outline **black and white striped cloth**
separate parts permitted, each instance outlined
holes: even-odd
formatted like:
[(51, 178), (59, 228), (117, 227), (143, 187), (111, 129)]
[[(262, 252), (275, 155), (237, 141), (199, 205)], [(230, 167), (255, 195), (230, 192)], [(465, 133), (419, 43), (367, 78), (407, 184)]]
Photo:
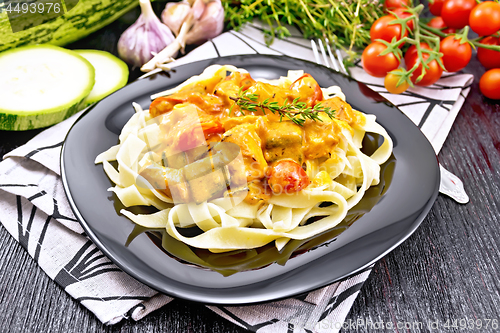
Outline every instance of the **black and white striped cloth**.
[[(59, 156), (65, 135), (79, 115), (75, 115), (69, 119), (44, 131), (26, 144), (9, 153), (0, 164), (0, 220), (2, 224), (48, 275), (74, 298), (94, 313), (101, 322), (113, 325), (124, 318), (140, 319), (149, 313), (172, 301), (171, 297), (158, 293), (124, 273), (102, 254), (84, 234), (83, 230), (71, 211), (60, 180)], [(251, 331), (264, 332), (337, 332), (341, 327), (360, 289), (370, 273), (369, 268), (346, 280), (332, 284), (303, 296), (258, 305), (240, 306), (207, 306), (223, 318)], [(467, 94), (473, 78), (467, 74), (448, 74), (431, 87), (411, 89), (402, 95), (390, 95), (383, 89), (383, 79), (371, 78), (359, 66), (350, 70), (353, 77), (366, 83), (402, 109), (421, 129), (438, 153)], [(297, 31), (287, 40), (276, 40), (270, 48), (266, 46), (260, 25), (249, 25), (238, 32), (227, 32), (202, 45), (174, 63), (173, 66), (214, 57), (241, 54), (264, 54), (285, 55), (315, 61), (309, 41), (304, 40)]]

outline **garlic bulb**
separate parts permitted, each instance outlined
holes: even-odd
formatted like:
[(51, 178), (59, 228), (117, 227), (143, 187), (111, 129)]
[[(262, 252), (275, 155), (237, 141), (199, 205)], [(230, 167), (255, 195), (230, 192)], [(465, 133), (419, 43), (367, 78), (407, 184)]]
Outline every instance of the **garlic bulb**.
[(194, 20), (199, 20), (203, 13), (204, 13), (207, 3), (211, 2), (211, 0), (189, 0), (187, 1), (191, 4), (192, 12)]
[(177, 34), (175, 40), (141, 67), (141, 70), (145, 72), (151, 72), (158, 68), (162, 67), (164, 63), (171, 61), (175, 55), (179, 50), (183, 50), (186, 44), (200, 43), (215, 37), (221, 33), (223, 29), (224, 19), (224, 10), (220, 0), (190, 0), (167, 5), (161, 16), (163, 22), (171, 28)]
[(128, 28), (121, 36), (118, 42), (118, 53), (121, 58), (128, 63), (136, 67), (139, 67), (148, 62), (154, 55), (162, 50), (168, 45), (172, 43), (175, 39), (170, 29), (160, 21), (154, 12), (151, 6), (150, 0), (140, 0), (141, 14), (135, 23)]
[(220, 0), (190, 0), (189, 2), (185, 1), (174, 3), (168, 3), (161, 16), (162, 21), (178, 36), (182, 24), (192, 18), (192, 26), (187, 33), (185, 43), (188, 44), (198, 44), (215, 37), (222, 32), (224, 25), (224, 10)]
[(175, 35), (178, 35), (182, 24), (185, 20), (191, 9), (191, 5), (187, 2), (183, 1), (181, 2), (169, 2), (166, 6), (161, 15), (162, 22), (168, 26)]
[(215, 0), (206, 4), (205, 8), (200, 18), (196, 20), (193, 26), (188, 33), (186, 37), (186, 44), (198, 44), (206, 41), (219, 35), (223, 31), (224, 23), (224, 10), (220, 0)]

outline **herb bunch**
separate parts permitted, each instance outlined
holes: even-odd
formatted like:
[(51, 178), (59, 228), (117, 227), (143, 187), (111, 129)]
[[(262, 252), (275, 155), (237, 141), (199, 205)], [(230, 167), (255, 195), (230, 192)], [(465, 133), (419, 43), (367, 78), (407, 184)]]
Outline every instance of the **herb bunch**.
[(244, 115), (245, 111), (256, 112), (260, 109), (265, 114), (269, 111), (280, 116), (280, 121), (286, 118), (298, 125), (303, 126), (306, 120), (322, 121), (318, 114), (322, 112), (326, 114), (331, 119), (335, 119), (335, 110), (329, 107), (324, 107), (319, 103), (312, 107), (308, 106), (307, 103), (299, 101), (299, 97), (290, 102), (285, 101), (281, 106), (277, 101), (270, 101), (268, 98), (261, 102), (258, 101), (259, 95), (240, 90), (237, 97), (230, 97), (240, 109), (240, 112)]
[(286, 25), (295, 26), (303, 33), (305, 38), (325, 38), (334, 45), (346, 51), (349, 56), (346, 60), (353, 61), (358, 55), (356, 49), (362, 49), (370, 43), (370, 28), (374, 21), (384, 15), (383, 7), (378, 0), (223, 0), (226, 27), (237, 30), (245, 23), (257, 18), (271, 27), (266, 32), (268, 38), (267, 42), (271, 44), (275, 37), (283, 38), (291, 35)]

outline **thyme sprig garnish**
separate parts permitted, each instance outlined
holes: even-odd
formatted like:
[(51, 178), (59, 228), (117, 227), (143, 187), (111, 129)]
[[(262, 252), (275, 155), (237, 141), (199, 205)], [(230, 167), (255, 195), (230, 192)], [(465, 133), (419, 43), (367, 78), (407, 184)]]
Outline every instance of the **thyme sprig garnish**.
[(232, 100), (239, 106), (241, 114), (245, 115), (245, 111), (256, 112), (260, 109), (265, 114), (269, 111), (274, 114), (278, 114), (281, 122), (285, 118), (290, 120), (299, 126), (303, 126), (306, 120), (309, 119), (315, 121), (322, 121), (319, 115), (320, 113), (324, 113), (331, 119), (335, 119), (335, 111), (330, 107), (323, 106), (320, 102), (312, 107), (296, 98), (292, 102), (286, 101), (281, 105), (276, 101), (272, 101), (268, 98), (261, 102), (259, 102), (259, 95), (240, 90), (237, 97), (228, 97)]

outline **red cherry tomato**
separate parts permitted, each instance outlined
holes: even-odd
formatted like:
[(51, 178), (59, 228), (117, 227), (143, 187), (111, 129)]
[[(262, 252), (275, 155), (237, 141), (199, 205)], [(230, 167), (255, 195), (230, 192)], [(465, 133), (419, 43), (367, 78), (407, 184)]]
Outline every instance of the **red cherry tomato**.
[(445, 68), (447, 72), (455, 72), (460, 70), (464, 68), (469, 62), (471, 58), (472, 54), (472, 50), (470, 44), (467, 42), (461, 44), (459, 39), (456, 39), (455, 36), (448, 36), (441, 41), (440, 46), (440, 50), (443, 54), (442, 61)]
[[(417, 49), (415, 45), (412, 45), (406, 52), (404, 56), (405, 62), (408, 63), (413, 58), (418, 56), (417, 51)], [(420, 49), (432, 50), (428, 44), (424, 42), (420, 43)], [(405, 66), (409, 69), (412, 67)]]
[(319, 101), (323, 101), (323, 96), (321, 88), (314, 78), (309, 74), (305, 73), (294, 82), (290, 86), (290, 90), (296, 92), (300, 97), (300, 101), (307, 103), (308, 106), (314, 106)]
[(285, 160), (281, 160), (274, 163), (266, 170), (267, 181), (274, 194), (297, 192), (308, 186), (311, 183), (309, 178), (301, 166), (296, 161), (286, 159)]
[[(427, 86), (432, 84), (438, 81), (442, 74), (443, 70), (436, 60), (432, 60), (428, 65), (430, 68), (426, 69), (426, 73), (422, 79), (418, 82), (416, 82), (417, 78), (422, 74), (422, 64), (419, 64), (417, 68), (413, 73), (410, 79), (413, 83), (419, 86)], [(414, 67), (418, 59), (418, 55), (417, 50), (415, 46), (411, 46), (408, 50), (404, 57), (407, 69), (409, 70)], [(430, 50), (432, 49), (425, 43), (421, 43), (419, 47)], [(423, 52), (423, 60), (428, 59), (429, 55)]]
[[(443, 70), (439, 65), (435, 59), (428, 64), (429, 68), (426, 69), (426, 73), (422, 79), (418, 82), (416, 82), (417, 78), (422, 74), (422, 65), (419, 66), (413, 73), (410, 79), (415, 85), (422, 86), (428, 86), (433, 84), (439, 80), (442, 74)], [(409, 68), (412, 68), (414, 66), (415, 62), (410, 64)]]
[[(500, 51), (496, 51), (479, 47), (477, 49), (477, 57), (481, 64), (487, 69), (496, 68), (500, 68)], [(496, 45), (500, 46), (500, 38), (492, 36), (490, 36), (481, 40), (480, 44), (492, 45)]]
[(469, 20), (469, 24), (471, 29), (479, 35), (484, 36), (493, 34), (499, 30), (500, 30), (500, 4), (496, 2), (490, 1), (485, 1), (474, 7), (470, 13)]
[[(446, 34), (451, 34), (456, 32), (457, 30), (458, 29), (448, 28), (444, 28), (446, 29), (442, 29), (441, 31)], [(439, 38), (442, 39), (442, 37)]]
[(201, 123), (201, 127), (204, 133), (206, 138), (212, 134), (220, 133), (224, 133), (224, 128), (222, 124), (219, 119), (215, 118), (208, 122), (205, 122)]
[(497, 100), (500, 99), (500, 71), (499, 67), (494, 69), (491, 69), (484, 73), (480, 80), (479, 85), (481, 93), (488, 98)]
[(433, 18), (426, 24), (430, 27), (437, 29), (441, 29), (446, 28), (446, 25), (443, 20), (440, 16), (438, 16)]
[[(402, 37), (402, 28), (400, 24), (388, 24), (397, 18), (391, 15), (385, 15), (376, 20), (373, 24), (370, 30), (370, 35), (372, 43), (378, 39), (382, 39), (390, 43), (394, 37), (396, 40), (400, 40)], [(406, 30), (403, 37), (408, 35)]]
[[(431, 19), (427, 25), (430, 27), (441, 30), (443, 33), (447, 34), (451, 34), (456, 32), (456, 29), (446, 27), (446, 25), (443, 20), (440, 16), (439, 16)], [(445, 38), (440, 36), (441, 41), (443, 38)]]
[[(397, 14), (398, 17), (402, 19), (406, 18), (412, 15), (412, 14), (408, 12), (406, 8), (398, 8), (392, 11), (396, 14)], [(414, 22), (413, 20), (409, 20), (408, 22), (407, 20), (407, 25), (410, 30), (413, 30), (414, 26)]]
[(432, 18), (427, 25), (433, 28), (441, 30), (443, 33), (448, 34), (455, 33), (456, 31), (456, 29), (450, 28), (447, 27), (442, 18), (443, 17), (438, 16), (433, 18)]
[(389, 53), (380, 57), (380, 53), (387, 49), (387, 46), (379, 42), (373, 42), (366, 47), (362, 54), (362, 65), (365, 71), (369, 74), (376, 77), (385, 77), (387, 73), (399, 67), (400, 62), (393, 53)]
[(431, 13), (435, 16), (439, 16), (441, 15), (441, 11), (445, 0), (433, 0), (429, 1), (429, 9)]
[(410, 7), (411, 5), (411, 0), (386, 0), (384, 3), (384, 7), (385, 11), (391, 10), (391, 11), (398, 8)]
[(468, 25), (469, 21), (469, 16), (472, 10), (476, 5), (476, 0), (446, 0), (443, 5), (441, 12), (441, 16), (448, 27), (456, 29), (461, 29)]

